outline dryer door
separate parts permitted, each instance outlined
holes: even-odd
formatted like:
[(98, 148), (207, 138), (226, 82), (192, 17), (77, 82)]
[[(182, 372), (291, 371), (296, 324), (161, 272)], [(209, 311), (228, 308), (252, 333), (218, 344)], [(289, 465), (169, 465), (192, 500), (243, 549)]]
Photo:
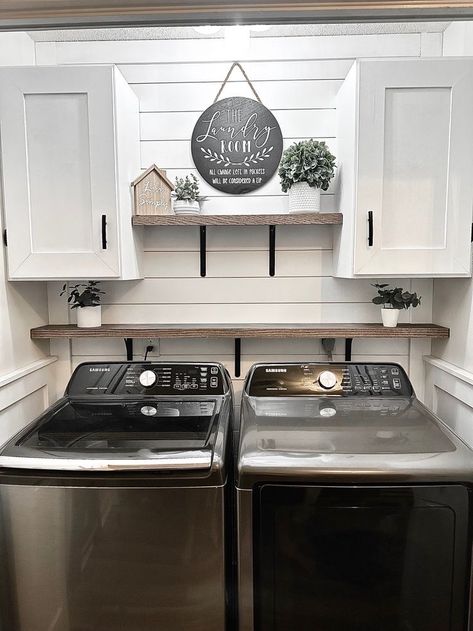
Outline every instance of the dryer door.
[(260, 490), (257, 505), (257, 528), (255, 534), (255, 628), (259, 631), (294, 629), (301, 631), (446, 631), (466, 631), (466, 596), (469, 579), (470, 548), (468, 538), (468, 490), (461, 486), (377, 487), (299, 487), (265, 485)]

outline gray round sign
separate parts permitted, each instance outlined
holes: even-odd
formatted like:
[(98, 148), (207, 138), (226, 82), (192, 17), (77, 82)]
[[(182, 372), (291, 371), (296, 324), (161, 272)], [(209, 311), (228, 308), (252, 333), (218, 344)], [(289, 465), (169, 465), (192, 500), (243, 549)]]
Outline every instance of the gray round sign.
[(203, 112), (193, 130), (191, 142), (192, 156), (197, 169), (204, 180), (214, 188), (228, 194), (245, 194), (257, 189), (267, 183), (277, 170), (281, 158), (283, 143), (282, 134), (276, 118), (266, 107), (257, 101), (244, 97), (231, 97), (216, 102)]

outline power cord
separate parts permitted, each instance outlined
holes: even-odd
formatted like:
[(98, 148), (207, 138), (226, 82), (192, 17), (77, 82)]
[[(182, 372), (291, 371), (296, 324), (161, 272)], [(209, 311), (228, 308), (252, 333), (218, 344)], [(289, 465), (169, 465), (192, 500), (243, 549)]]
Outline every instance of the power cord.
[(144, 357), (144, 361), (148, 361), (147, 360), (148, 353), (153, 351), (154, 349), (154, 345), (147, 345), (145, 351)]
[(329, 362), (333, 362), (333, 352), (335, 345), (335, 339), (333, 338), (323, 338), (321, 342), (322, 346), (328, 357)]

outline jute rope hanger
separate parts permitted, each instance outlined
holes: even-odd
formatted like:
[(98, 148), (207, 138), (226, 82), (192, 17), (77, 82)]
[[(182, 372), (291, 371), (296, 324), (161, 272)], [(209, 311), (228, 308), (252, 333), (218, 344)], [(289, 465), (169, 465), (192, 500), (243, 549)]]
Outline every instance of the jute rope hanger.
[(231, 74), (235, 67), (238, 67), (252, 90), (257, 100), (262, 104), (262, 102), (257, 92), (248, 76), (242, 66), (239, 62), (233, 62), (233, 63), (228, 72), (219, 90), (217, 95), (214, 100), (214, 103), (217, 102)]

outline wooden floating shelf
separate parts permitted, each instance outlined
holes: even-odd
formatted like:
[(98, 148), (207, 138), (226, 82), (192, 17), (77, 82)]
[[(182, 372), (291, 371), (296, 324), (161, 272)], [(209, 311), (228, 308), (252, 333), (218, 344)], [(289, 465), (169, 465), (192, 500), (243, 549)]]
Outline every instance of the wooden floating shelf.
[(261, 225), (265, 226), (272, 225), (339, 225), (343, 223), (343, 213), (322, 213), (278, 214), (232, 215), (147, 215), (133, 216), (133, 225), (164, 226), (175, 226), (180, 225), (189, 226), (193, 225), (202, 226), (246, 226)]
[(206, 325), (142, 324), (105, 324), (96, 328), (79, 328), (74, 325), (46, 325), (31, 330), (31, 339), (70, 338), (105, 337), (136, 338), (252, 338), (266, 337), (277, 338), (363, 338), (449, 338), (449, 329), (435, 324), (400, 324), (395, 328), (387, 328), (379, 324), (298, 324), (276, 325), (252, 324)]
[(448, 328), (433, 324), (401, 324), (394, 328), (387, 328), (379, 324), (287, 324), (283, 325), (263, 324), (230, 324), (226, 325), (216, 324), (203, 325), (149, 324), (135, 325), (106, 324), (96, 328), (79, 328), (74, 325), (48, 325), (31, 329), (31, 339), (110, 337), (124, 338), (127, 360), (133, 360), (133, 339), (142, 338), (154, 339), (163, 338), (233, 338), (235, 347), (234, 356), (235, 360), (234, 375), (239, 378), (241, 374), (241, 338), (345, 338), (345, 360), (350, 362), (352, 355), (352, 343), (354, 338), (448, 338), (450, 332)]

